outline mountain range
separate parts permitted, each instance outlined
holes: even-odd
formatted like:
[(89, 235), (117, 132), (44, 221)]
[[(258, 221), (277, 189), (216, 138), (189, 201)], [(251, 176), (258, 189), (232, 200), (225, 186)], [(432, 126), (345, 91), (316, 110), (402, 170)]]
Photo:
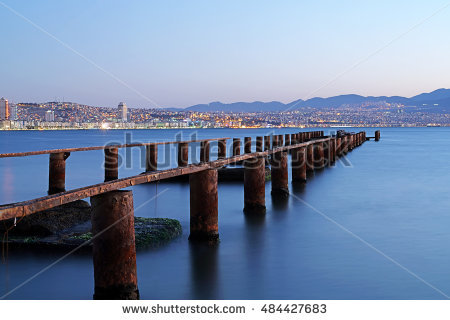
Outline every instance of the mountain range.
[[(407, 106), (413, 106), (420, 107), (421, 111), (442, 112), (450, 110), (450, 89), (446, 89), (442, 88), (428, 93), (423, 93), (409, 98), (398, 96), (364, 96), (353, 94), (342, 95), (325, 98), (317, 97), (305, 100), (300, 99), (286, 104), (277, 101), (265, 102), (258, 101), (252, 102), (240, 102), (230, 103), (214, 102), (207, 104), (200, 104), (188, 107), (182, 110), (188, 111), (209, 112), (270, 112), (283, 111), (287, 109), (292, 110), (298, 110), (306, 107), (319, 108), (338, 108), (344, 105), (359, 105), (364, 103), (384, 101), (388, 103), (400, 103)], [(174, 110), (180, 111), (181, 109), (170, 108)]]

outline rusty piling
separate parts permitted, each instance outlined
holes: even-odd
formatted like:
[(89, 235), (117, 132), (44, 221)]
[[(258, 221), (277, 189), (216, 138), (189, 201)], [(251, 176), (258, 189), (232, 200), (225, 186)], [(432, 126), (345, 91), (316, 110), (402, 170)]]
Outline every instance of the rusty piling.
[(189, 153), (188, 143), (184, 143), (178, 143), (178, 166), (180, 167), (184, 167), (188, 165), (188, 161)]
[(62, 152), (60, 153), (51, 153), (49, 156), (49, 182), (48, 193), (49, 195), (54, 194), (65, 191), (65, 174), (66, 160), (71, 154), (67, 152)]
[(121, 191), (117, 190), (101, 194), (91, 197), (92, 213), (93, 252), (94, 272), (94, 280), (95, 284), (94, 299), (99, 300), (132, 300), (139, 299), (139, 293), (137, 285), (136, 258), (134, 224), (134, 215), (132, 191)]
[(314, 144), (314, 167), (316, 170), (319, 169), (323, 169), (324, 167), (324, 160), (325, 162), (324, 155), (324, 149), (323, 142), (319, 142)]
[(209, 162), (210, 160), (210, 145), (209, 141), (203, 141), (201, 142), (200, 155), (200, 162)]
[(270, 140), (270, 136), (264, 136), (264, 150), (270, 150), (270, 146), (271, 142)]
[(105, 171), (105, 182), (114, 180), (118, 179), (118, 149), (116, 148), (109, 148), (111, 149), (106, 149), (104, 150), (105, 156), (105, 161), (104, 165)]
[(244, 212), (250, 214), (258, 214), (265, 213), (266, 209), (265, 202), (265, 157), (258, 157), (244, 161)]
[(251, 153), (251, 145), (252, 147), (251, 137), (245, 137), (244, 140), (244, 152), (247, 153)]
[(240, 155), (240, 145), (241, 141), (240, 138), (233, 138), (233, 145), (232, 143), (233, 150), (232, 155), (235, 156)]
[(300, 147), (302, 148), (298, 148), (292, 149), (292, 180), (298, 182), (306, 182), (307, 178), (306, 169), (306, 148), (304, 147)]
[(226, 157), (226, 140), (218, 140), (218, 159), (225, 159)]
[(379, 141), (380, 139), (380, 130), (376, 130), (375, 133), (375, 141)]
[(157, 162), (158, 150), (158, 146), (156, 145), (149, 145), (147, 146), (146, 147), (146, 172), (155, 171), (157, 171)]
[(256, 152), (262, 152), (263, 150), (263, 137), (261, 136), (257, 136), (256, 139)]
[(290, 134), (285, 134), (285, 146), (287, 146), (291, 145), (291, 143)]
[(271, 171), (272, 189), (271, 194), (275, 196), (289, 196), (288, 181), (288, 176), (287, 155), (287, 151), (280, 151), (273, 154), (271, 166)]
[(190, 233), (189, 240), (200, 241), (215, 241), (219, 239), (218, 226), (218, 173), (216, 169), (210, 169), (194, 173), (189, 175), (190, 189)]

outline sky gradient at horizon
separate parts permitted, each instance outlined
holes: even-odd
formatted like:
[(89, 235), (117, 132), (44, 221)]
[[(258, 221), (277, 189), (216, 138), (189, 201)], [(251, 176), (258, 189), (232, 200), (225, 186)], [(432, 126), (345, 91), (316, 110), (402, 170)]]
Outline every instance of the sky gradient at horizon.
[(78, 1), (74, 2), (44, 1), (37, 2), (0, 0), (0, 34), (2, 41), (0, 79), (0, 95), (12, 101), (44, 102), (56, 99), (98, 106), (116, 107), (119, 101), (125, 101), (130, 107), (187, 107), (198, 103), (249, 101), (279, 101), (286, 102), (318, 96), (324, 97), (353, 93), (364, 95), (395, 95), (410, 96), (444, 87), (450, 87), (450, 44), (447, 33), (450, 28), (450, 6), (436, 12), (447, 5), (446, 1), (339, 1), (229, 1), (223, 2), (201, 1)]

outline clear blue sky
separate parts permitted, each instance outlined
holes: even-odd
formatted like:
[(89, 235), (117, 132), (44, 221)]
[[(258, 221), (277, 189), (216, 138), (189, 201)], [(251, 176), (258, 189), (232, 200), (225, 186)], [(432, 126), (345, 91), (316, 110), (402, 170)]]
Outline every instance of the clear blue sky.
[[(355, 93), (365, 95), (400, 95), (409, 96), (443, 87), (450, 88), (450, 6), (375, 54), (381, 48), (445, 5), (447, 1), (245, 1), (94, 1), (52, 1), (0, 0), (0, 95), (15, 101), (47, 101), (55, 99), (78, 102), (92, 105), (116, 107), (120, 100), (134, 107), (152, 107), (154, 102), (161, 107), (186, 107), (194, 104), (215, 101), (227, 102), (260, 100), (289, 102), (300, 98)], [(93, 65), (48, 35), (1, 5), (7, 5), (97, 65)], [(363, 59), (360, 65), (350, 68)], [(334, 82), (328, 83), (342, 73)]]

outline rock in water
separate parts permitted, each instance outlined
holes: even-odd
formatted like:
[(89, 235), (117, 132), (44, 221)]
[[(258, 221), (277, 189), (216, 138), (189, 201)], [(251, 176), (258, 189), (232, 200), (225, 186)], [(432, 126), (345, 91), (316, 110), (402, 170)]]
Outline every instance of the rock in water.
[[(79, 247), (90, 250), (92, 247), (92, 236), (90, 220), (70, 228), (65, 229), (55, 234), (46, 236), (16, 235), (12, 235), (8, 237), (8, 245), (15, 247), (35, 249), (71, 249)], [(165, 218), (149, 218), (135, 217), (134, 221), (135, 227), (135, 240), (137, 249), (143, 249), (162, 245), (179, 236), (183, 233), (181, 225), (177, 220)]]
[[(67, 204), (43, 211), (21, 218), (23, 219), (18, 218), (16, 226), (12, 228), (9, 232), (10, 235), (42, 236), (47, 236), (59, 233), (61, 231), (91, 220), (91, 206), (87, 201), (79, 200)], [(0, 224), (0, 232), (6, 232), (5, 226), (8, 228), (14, 225), (14, 219), (10, 219), (4, 224)]]

